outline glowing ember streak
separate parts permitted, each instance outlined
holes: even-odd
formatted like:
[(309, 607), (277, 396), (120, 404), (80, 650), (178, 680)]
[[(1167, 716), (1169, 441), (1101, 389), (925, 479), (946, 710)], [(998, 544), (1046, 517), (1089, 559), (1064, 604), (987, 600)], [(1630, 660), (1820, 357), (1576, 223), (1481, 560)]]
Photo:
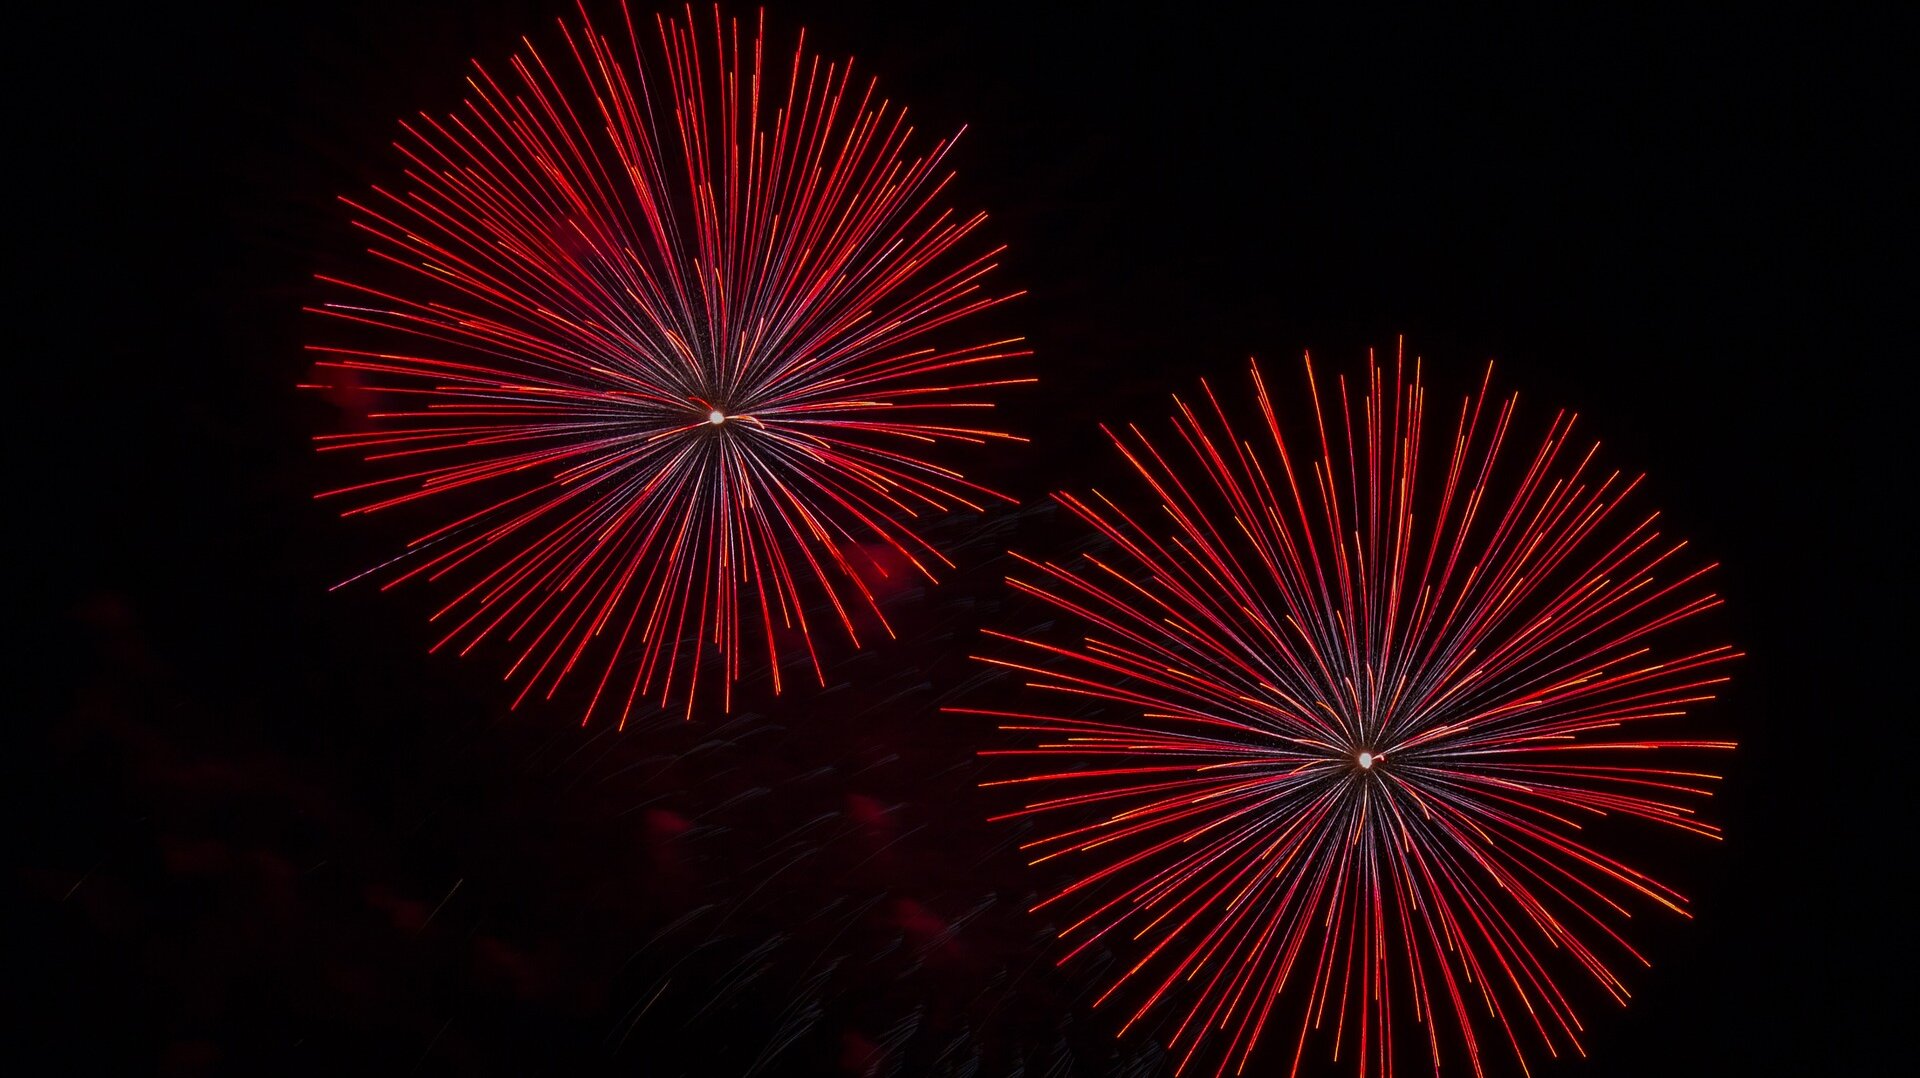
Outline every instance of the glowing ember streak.
[(892, 572), (932, 573), (947, 560), (916, 534), (915, 519), (1005, 498), (933, 459), (940, 447), (1016, 438), (971, 422), (998, 388), (1033, 379), (996, 376), (1002, 360), (1027, 355), (1018, 338), (958, 345), (933, 343), (937, 332), (1012, 297), (982, 291), (999, 252), (973, 243), (984, 214), (961, 217), (942, 207), (951, 137), (920, 149), (903, 113), (843, 65), (808, 55), (801, 39), (783, 64), (715, 8), (710, 28), (657, 17), (658, 51), (647, 49), (628, 12), (618, 35), (561, 25), (557, 63), (527, 43), (503, 82), (477, 64), (461, 111), (404, 123), (405, 185), (347, 202), (372, 244), (364, 280), (320, 279), (343, 297), (316, 308), (345, 340), (315, 347), (332, 390), (373, 392), (361, 429), (319, 437), (321, 450), (362, 454), (382, 475), (320, 495), (353, 502), (346, 515), (419, 506), (434, 514), (385, 581), (442, 580), (452, 595), (435, 616), (460, 654), (497, 640), (512, 659), (506, 675), (549, 695), (580, 666), (595, 683), (585, 714), (682, 696), (691, 715), (700, 671), (715, 656), (728, 707), (749, 648), (766, 656), (779, 692), (781, 651), (803, 650), (821, 672), (810, 610), (829, 609), (856, 648), (862, 621), (888, 628), (873, 585)]
[(1108, 435), (1154, 495), (1144, 512), (1108, 497), (1055, 496), (1115, 550), (1071, 567), (1029, 560), (1014, 586), (1083, 626), (1064, 641), (995, 634), (1032, 659), (985, 658), (1084, 713), (985, 711), (1026, 745), (987, 753), (1032, 763), (1034, 772), (998, 785), (1042, 784), (1053, 791), (1009, 816), (1058, 821), (1026, 846), (1036, 861), (1078, 866), (1038, 908), (1069, 910), (1064, 961), (1110, 948), (1120, 964), (1098, 1003), (1128, 999), (1127, 1027), (1157, 1013), (1180, 1063), (1239, 1073), (1270, 1026), (1284, 1026), (1295, 1074), (1312, 1044), (1363, 1073), (1392, 1074), (1395, 1038), (1421, 1040), (1436, 1072), (1456, 1041), (1482, 1074), (1481, 1037), (1490, 1031), (1525, 1064), (1530, 1051), (1582, 1050), (1574, 1005), (1556, 978), (1576, 966), (1622, 1003), (1627, 990), (1611, 963), (1640, 957), (1615, 930), (1636, 899), (1684, 914), (1682, 896), (1587, 842), (1582, 822), (1612, 816), (1718, 837), (1694, 812), (1715, 776), (1664, 761), (1673, 752), (1732, 748), (1732, 743), (1663, 736), (1690, 706), (1709, 698), (1734, 650), (1673, 648), (1669, 630), (1720, 603), (1697, 587), (1705, 569), (1675, 570), (1685, 545), (1655, 531), (1655, 514), (1621, 510), (1638, 481), (1602, 473), (1571, 441), (1573, 416), (1556, 415), (1536, 451), (1505, 459), (1517, 398), (1490, 402), (1485, 382), (1441, 437), (1439, 466), (1423, 461), (1425, 395), (1398, 357), (1388, 371), (1373, 363), (1360, 393), (1341, 379), (1330, 403), (1307, 366), (1314, 420), (1307, 453), (1288, 439), (1257, 366), (1252, 373), (1260, 427), (1251, 439), (1235, 434), (1210, 386), (1197, 407), (1176, 399), (1175, 433), (1186, 454), (1169, 455), (1136, 428)]

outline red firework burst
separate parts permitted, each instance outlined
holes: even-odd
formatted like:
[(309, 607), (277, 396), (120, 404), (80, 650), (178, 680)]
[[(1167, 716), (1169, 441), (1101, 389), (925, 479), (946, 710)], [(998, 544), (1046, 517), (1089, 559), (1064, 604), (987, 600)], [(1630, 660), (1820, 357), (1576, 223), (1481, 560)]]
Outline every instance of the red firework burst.
[(1129, 1026), (1164, 1007), (1183, 1071), (1210, 1040), (1218, 1047), (1218, 1073), (1241, 1070), (1269, 1025), (1298, 1022), (1291, 1067), (1298, 1072), (1313, 1030), (1367, 1073), (1392, 1074), (1396, 1025), (1409, 1012), (1439, 1069), (1445, 1020), (1481, 1074), (1481, 1032), (1507, 1040), (1524, 1068), (1530, 1048), (1582, 1050), (1574, 1005), (1555, 977), (1577, 966), (1623, 1003), (1627, 989), (1609, 962), (1640, 957), (1615, 930), (1636, 899), (1684, 913), (1680, 894), (1589, 844), (1583, 826), (1612, 815), (1718, 837), (1694, 812), (1715, 775), (1648, 762), (1654, 751), (1731, 749), (1731, 742), (1668, 739), (1658, 730), (1710, 695), (1731, 648), (1670, 649), (1663, 631), (1720, 604), (1698, 584), (1710, 567), (1675, 573), (1686, 543), (1661, 539), (1654, 514), (1621, 510), (1639, 482), (1597, 470), (1594, 450), (1571, 447), (1573, 416), (1557, 414), (1540, 445), (1508, 472), (1503, 457), (1518, 398), (1490, 405), (1485, 382), (1444, 435), (1442, 466), (1422, 471), (1424, 392), (1397, 357), (1390, 372), (1371, 362), (1363, 394), (1341, 381), (1329, 406), (1307, 367), (1316, 430), (1307, 456), (1287, 440), (1257, 366), (1251, 372), (1263, 429), (1253, 440), (1235, 436), (1210, 386), (1199, 410), (1176, 398), (1175, 425), (1194, 483), (1137, 428), (1109, 436), (1158, 501), (1146, 517), (1104, 497), (1055, 496), (1117, 551), (1074, 568), (1022, 559), (1033, 575), (1011, 585), (1084, 624), (1084, 636), (1057, 643), (1000, 634), (1034, 658), (984, 660), (1025, 674), (1030, 687), (1082, 702), (1085, 716), (983, 710), (1028, 744), (987, 754), (1033, 761), (1036, 772), (1009, 782), (1050, 786), (1050, 795), (1006, 816), (1065, 820), (1025, 847), (1037, 858), (1080, 865), (1037, 909), (1072, 900), (1067, 961), (1099, 946), (1113, 949), (1121, 971), (1099, 999), (1131, 998)]
[(684, 693), (690, 715), (704, 651), (716, 650), (728, 706), (748, 646), (764, 647), (779, 692), (781, 647), (804, 650), (821, 676), (809, 610), (828, 608), (857, 648), (862, 620), (887, 627), (874, 586), (884, 576), (948, 564), (914, 529), (915, 518), (1003, 497), (924, 455), (939, 446), (1015, 438), (965, 421), (992, 388), (1029, 380), (976, 373), (1026, 353), (1016, 339), (933, 347), (931, 334), (1011, 297), (982, 291), (998, 253), (973, 243), (984, 214), (961, 218), (940, 206), (951, 137), (920, 150), (904, 114), (843, 65), (808, 56), (802, 35), (785, 66), (763, 58), (763, 26), (749, 40), (715, 8), (709, 36), (686, 19), (656, 18), (658, 52), (649, 54), (626, 11), (619, 37), (560, 24), (564, 60), (552, 65), (527, 42), (503, 85), (477, 64), (461, 111), (403, 123), (406, 188), (348, 201), (391, 285), (321, 278), (349, 295), (315, 309), (367, 339), (316, 346), (332, 387), (373, 391), (362, 429), (319, 437), (322, 450), (360, 453), (386, 474), (320, 495), (354, 500), (346, 516), (427, 502), (440, 515), (410, 543), (384, 586), (420, 577), (451, 582), (441, 644), (465, 652), (498, 637), (511, 653), (507, 676), (552, 692), (580, 665), (598, 667), (588, 711)]

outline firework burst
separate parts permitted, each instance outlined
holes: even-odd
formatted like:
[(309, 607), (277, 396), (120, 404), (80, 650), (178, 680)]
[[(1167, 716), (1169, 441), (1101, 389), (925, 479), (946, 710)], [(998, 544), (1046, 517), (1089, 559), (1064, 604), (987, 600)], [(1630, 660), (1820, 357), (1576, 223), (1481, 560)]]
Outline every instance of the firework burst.
[(1067, 910), (1065, 960), (1107, 949), (1118, 964), (1099, 1001), (1126, 1000), (1128, 1027), (1159, 1012), (1183, 1071), (1199, 1057), (1218, 1073), (1242, 1070), (1263, 1035), (1283, 1035), (1296, 1074), (1311, 1045), (1368, 1073), (1392, 1075), (1395, 1041), (1417, 1038), (1434, 1065), (1461, 1048), (1481, 1074), (1484, 1037), (1507, 1043), (1524, 1068), (1532, 1052), (1584, 1051), (1573, 998), (1559, 982), (1577, 968), (1622, 1003), (1628, 990), (1614, 966), (1643, 959), (1616, 930), (1636, 902), (1685, 915), (1682, 895), (1596, 847), (1595, 824), (1609, 816), (1718, 837), (1695, 813), (1716, 777), (1667, 757), (1733, 745), (1661, 732), (1713, 691), (1732, 649), (1671, 647), (1668, 630), (1720, 604), (1699, 585), (1710, 567), (1681, 569), (1686, 543), (1661, 538), (1655, 514), (1623, 508), (1640, 481), (1600, 470), (1593, 447), (1573, 443), (1574, 416), (1556, 414), (1537, 447), (1508, 459), (1518, 398), (1465, 400), (1429, 463), (1420, 375), (1397, 357), (1388, 369), (1370, 362), (1365, 386), (1321, 387), (1307, 364), (1313, 420), (1305, 445), (1288, 439), (1257, 365), (1251, 373), (1260, 422), (1253, 438), (1235, 435), (1211, 386), (1195, 405), (1176, 399), (1177, 452), (1169, 455), (1136, 428), (1106, 432), (1154, 496), (1145, 513), (1099, 495), (1055, 497), (1115, 551), (1073, 567), (1029, 560), (1013, 585), (1084, 627), (1059, 642), (999, 634), (1017, 653), (984, 660), (1023, 673), (1029, 687), (1076, 705), (1041, 711), (985, 711), (1024, 744), (988, 754), (1030, 763), (1031, 772), (998, 785), (1047, 789), (1011, 816), (1049, 822), (1025, 848), (1035, 860), (1077, 866), (1038, 908)]
[(1005, 498), (933, 459), (943, 447), (1015, 438), (973, 422), (996, 388), (1032, 379), (996, 376), (1000, 361), (1027, 354), (1016, 339), (947, 344), (938, 332), (1010, 297), (982, 290), (999, 253), (974, 242), (985, 215), (959, 216), (941, 207), (951, 137), (920, 148), (906, 116), (845, 64), (808, 56), (803, 35), (786, 60), (765, 56), (763, 26), (743, 29), (714, 9), (712, 20), (655, 18), (651, 50), (625, 10), (618, 35), (562, 23), (555, 61), (526, 43), (503, 81), (476, 65), (462, 109), (404, 123), (405, 186), (347, 201), (375, 259), (362, 279), (320, 278), (339, 297), (314, 309), (334, 327), (313, 386), (371, 400), (357, 429), (319, 437), (321, 450), (362, 455), (380, 475), (319, 496), (349, 502), (346, 516), (417, 506), (433, 515), (385, 572), (385, 588), (424, 577), (448, 587), (439, 646), (465, 653), (496, 640), (508, 654), (507, 676), (548, 695), (582, 666), (594, 683), (585, 715), (683, 696), (690, 715), (703, 667), (716, 672), (727, 703), (749, 657), (765, 656), (778, 692), (782, 654), (806, 653), (818, 678), (817, 620), (835, 621), (856, 648), (867, 626), (889, 632), (877, 584), (900, 573), (931, 575), (947, 561), (917, 534), (917, 519)]

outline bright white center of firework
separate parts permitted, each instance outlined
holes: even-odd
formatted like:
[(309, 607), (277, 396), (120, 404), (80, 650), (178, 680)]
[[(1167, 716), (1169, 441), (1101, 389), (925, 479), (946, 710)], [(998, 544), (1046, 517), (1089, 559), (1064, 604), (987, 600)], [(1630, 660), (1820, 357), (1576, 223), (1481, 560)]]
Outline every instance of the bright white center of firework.
[(724, 413), (716, 409), (709, 412), (708, 419), (709, 423), (713, 425), (721, 425), (726, 421), (727, 417)]
[(1374, 756), (1369, 752), (1362, 751), (1358, 756), (1358, 760), (1359, 766), (1363, 769), (1370, 769), (1374, 761)]

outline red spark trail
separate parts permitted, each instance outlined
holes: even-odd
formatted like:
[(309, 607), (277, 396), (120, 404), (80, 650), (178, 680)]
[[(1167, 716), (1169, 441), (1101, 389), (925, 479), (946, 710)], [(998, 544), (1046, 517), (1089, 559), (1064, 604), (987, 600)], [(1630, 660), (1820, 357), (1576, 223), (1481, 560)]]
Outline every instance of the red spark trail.
[(1564, 974), (1575, 967), (1624, 1004), (1618, 961), (1645, 961), (1616, 930), (1635, 902), (1685, 914), (1684, 897), (1585, 839), (1592, 821), (1615, 816), (1718, 838), (1695, 810), (1717, 777), (1667, 757), (1734, 746), (1668, 732), (1690, 707), (1710, 698), (1735, 650), (1677, 647), (1669, 630), (1719, 605), (1681, 542), (1660, 535), (1656, 514), (1626, 507), (1639, 481), (1602, 469), (1565, 412), (1553, 417), (1537, 449), (1512, 451), (1518, 397), (1490, 398), (1488, 379), (1433, 438), (1418, 370), (1397, 357), (1388, 369), (1370, 361), (1364, 386), (1324, 385), (1306, 365), (1313, 426), (1290, 436), (1257, 365), (1251, 372), (1258, 420), (1251, 437), (1237, 435), (1210, 385), (1195, 404), (1177, 398), (1172, 453), (1136, 428), (1106, 432), (1153, 496), (1138, 507), (1100, 495), (1055, 497), (1115, 551), (1071, 566), (1027, 559), (1011, 585), (1080, 624), (1080, 633), (1053, 641), (996, 633), (1013, 656), (983, 657), (1071, 707), (1026, 711), (958, 709), (995, 718), (1021, 745), (984, 754), (1027, 763), (1028, 772), (995, 785), (1047, 791), (1005, 817), (1054, 822), (1023, 848), (1067, 877), (1036, 909), (1073, 910), (1063, 962), (1105, 948), (1119, 961), (1098, 1002), (1124, 1002), (1126, 1027), (1159, 1013), (1181, 1068), (1240, 1073), (1264, 1036), (1279, 1037), (1295, 1074), (1313, 1052), (1380, 1076), (1394, 1073), (1394, 1043), (1416, 1032), (1438, 1073), (1444, 1023), (1480, 1075), (1484, 1045), (1498, 1042), (1519, 1059), (1585, 1049)]
[(404, 185), (347, 201), (373, 260), (361, 280), (321, 278), (337, 298), (315, 308), (337, 330), (319, 352), (317, 388), (368, 389), (373, 401), (357, 430), (319, 436), (321, 451), (359, 454), (378, 474), (319, 496), (348, 503), (345, 516), (421, 506), (437, 515), (383, 571), (384, 587), (425, 579), (446, 587), (440, 644), (465, 654), (489, 643), (507, 659), (507, 676), (550, 697), (576, 671), (592, 686), (584, 717), (682, 697), (691, 716), (703, 668), (715, 670), (726, 705), (749, 660), (765, 657), (779, 692), (781, 655), (805, 652), (820, 677), (819, 610), (858, 648), (866, 627), (888, 629), (875, 585), (891, 573), (932, 574), (948, 562), (916, 533), (917, 519), (1006, 499), (936, 459), (942, 447), (1018, 439), (980, 424), (995, 389), (1033, 380), (999, 373), (1004, 361), (1029, 354), (1017, 339), (954, 344), (941, 332), (1011, 297), (983, 289), (1000, 251), (975, 242), (985, 215), (960, 216), (942, 206), (952, 137), (922, 147), (904, 113), (843, 64), (808, 55), (803, 35), (784, 59), (715, 8), (705, 30), (689, 7), (682, 18), (656, 18), (657, 44), (649, 49), (626, 9), (617, 34), (564, 23), (550, 55), (526, 41), (503, 80), (476, 64), (460, 111), (403, 122)]

